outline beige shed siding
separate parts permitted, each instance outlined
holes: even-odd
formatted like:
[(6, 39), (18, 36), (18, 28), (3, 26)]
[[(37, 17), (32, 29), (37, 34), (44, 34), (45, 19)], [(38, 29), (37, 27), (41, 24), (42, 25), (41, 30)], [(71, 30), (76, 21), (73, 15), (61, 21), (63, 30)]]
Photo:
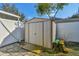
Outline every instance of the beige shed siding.
[(42, 46), (42, 23), (40, 22), (38, 23), (30, 23), (29, 26), (29, 41), (30, 43)]
[(29, 28), (28, 23), (25, 23), (25, 42), (28, 42), (29, 37), (28, 39), (28, 37), (29, 30), (28, 26)]
[(51, 21), (46, 21), (48, 22), (44, 22), (44, 47), (52, 48), (51, 47), (51, 28), (50, 24), (51, 26)]
[(52, 42), (55, 41), (56, 35), (56, 23), (52, 21)]
[[(56, 38), (52, 36), (55, 36), (56, 32), (56, 26), (55, 22), (47, 19), (43, 19), (39, 18), (41, 19), (37, 18), (35, 19), (33, 19), (27, 22), (26, 23), (25, 33), (27, 33), (24, 35), (28, 37), (25, 37), (26, 42), (30, 43), (34, 44), (48, 48), (52, 48), (52, 40), (53, 40)], [(28, 25), (29, 23), (29, 27)], [(52, 27), (51, 28), (51, 26), (52, 26)], [(29, 29), (28, 30), (28, 28), (29, 28)], [(28, 34), (29, 34), (29, 35), (28, 36)], [(29, 41), (30, 42), (28, 42), (28, 41)]]

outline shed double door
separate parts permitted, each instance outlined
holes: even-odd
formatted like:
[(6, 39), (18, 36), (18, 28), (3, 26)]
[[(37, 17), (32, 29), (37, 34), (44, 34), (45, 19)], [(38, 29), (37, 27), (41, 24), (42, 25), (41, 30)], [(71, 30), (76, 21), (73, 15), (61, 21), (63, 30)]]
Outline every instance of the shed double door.
[(29, 26), (29, 43), (30, 43), (42, 46), (43, 38), (43, 31), (42, 33), (43, 29), (42, 24), (44, 23), (40, 22), (36, 22), (34, 23), (30, 23)]

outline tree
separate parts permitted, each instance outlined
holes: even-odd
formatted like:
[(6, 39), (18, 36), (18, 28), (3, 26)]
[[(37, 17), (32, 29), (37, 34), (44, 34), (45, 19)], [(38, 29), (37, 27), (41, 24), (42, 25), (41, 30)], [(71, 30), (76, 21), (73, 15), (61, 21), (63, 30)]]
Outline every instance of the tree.
[(24, 20), (25, 17), (23, 13), (20, 13), (18, 9), (16, 8), (15, 4), (3, 3), (1, 9), (1, 10), (14, 14), (19, 15), (21, 17), (20, 20), (20, 21)]
[[(59, 10), (62, 10), (64, 8), (65, 5), (68, 5), (64, 3), (39, 3), (36, 5), (36, 11), (37, 11), (38, 15), (42, 16), (42, 15), (48, 15), (49, 19), (51, 20), (51, 16), (50, 15), (52, 12), (54, 15), (53, 17), (55, 21), (55, 17)], [(54, 48), (56, 52), (56, 49), (58, 50), (58, 48), (56, 46), (58, 46), (58, 44), (56, 44), (53, 42), (53, 45), (55, 45)], [(55, 42), (57, 41), (55, 40)], [(55, 48), (56, 48), (56, 49)]]
[(79, 6), (77, 12), (70, 17), (67, 18), (79, 18)]
[(49, 18), (51, 18), (50, 14), (53, 13), (55, 15), (52, 17), (56, 18), (55, 17), (58, 12), (58, 11), (63, 9), (65, 5), (69, 5), (66, 3), (38, 3), (36, 6), (36, 10), (38, 14), (38, 15), (42, 16), (43, 15), (48, 15)]
[(6, 4), (3, 3), (1, 7), (2, 10), (9, 12), (10, 8), (9, 9), (10, 5), (11, 4), (5, 3)]
[(79, 18), (79, 14), (74, 14), (76, 15), (72, 15), (71, 17), (68, 18)]
[(25, 18), (24, 14), (22, 13), (19, 15), (21, 16), (20, 21), (24, 20)]

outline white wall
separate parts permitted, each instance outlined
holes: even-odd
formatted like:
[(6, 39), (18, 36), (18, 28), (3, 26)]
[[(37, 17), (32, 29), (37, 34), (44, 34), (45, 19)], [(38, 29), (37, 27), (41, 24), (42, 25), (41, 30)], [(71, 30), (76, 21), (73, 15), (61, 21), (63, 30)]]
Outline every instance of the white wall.
[(65, 41), (66, 41), (79, 42), (79, 22), (68, 22), (64, 23), (65, 22), (61, 23), (57, 23), (57, 33), (58, 37), (64, 37)]
[(5, 29), (1, 23), (0, 24), (0, 47), (4, 46), (5, 45), (13, 43), (19, 41), (23, 39), (22, 36), (22, 28), (20, 26), (18, 29), (16, 22), (17, 24), (17, 21), (5, 19), (0, 19), (3, 23), (9, 30), (17, 39), (17, 40), (13, 37), (12, 37), (10, 33), (8, 33), (6, 29)]

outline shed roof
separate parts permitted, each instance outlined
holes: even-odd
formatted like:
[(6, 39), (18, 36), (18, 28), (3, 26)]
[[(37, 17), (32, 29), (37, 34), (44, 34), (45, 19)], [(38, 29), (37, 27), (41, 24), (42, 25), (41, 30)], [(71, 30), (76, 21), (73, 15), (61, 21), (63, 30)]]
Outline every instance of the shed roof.
[(32, 18), (31, 20), (27, 21), (28, 23), (35, 22), (40, 22), (49, 21), (49, 19), (45, 18)]
[(59, 23), (70, 22), (75, 22), (79, 21), (79, 18), (66, 19), (60, 18), (55, 18), (55, 20), (52, 18), (52, 20), (45, 18), (32, 18), (31, 20), (27, 21), (28, 23), (33, 22), (39, 22), (50, 21), (56, 21), (54, 22)]

